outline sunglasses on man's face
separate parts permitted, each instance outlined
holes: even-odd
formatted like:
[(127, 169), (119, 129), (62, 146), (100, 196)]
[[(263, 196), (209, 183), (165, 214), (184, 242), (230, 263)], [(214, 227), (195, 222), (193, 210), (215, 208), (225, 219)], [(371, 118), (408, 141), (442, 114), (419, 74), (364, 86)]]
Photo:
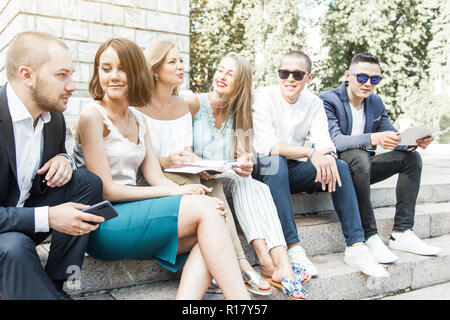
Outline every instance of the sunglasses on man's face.
[(362, 73), (357, 74), (353, 72), (350, 71), (350, 75), (351, 74), (356, 77), (357, 81), (360, 83), (364, 84), (366, 83), (369, 78), (372, 85), (376, 85), (379, 84), (382, 78), (382, 76), (380, 75), (370, 76), (366, 74)]
[(280, 79), (285, 80), (289, 78), (290, 74), (292, 74), (295, 81), (301, 81), (304, 77), (306, 74), (306, 72), (300, 71), (290, 71), (281, 69), (277, 71)]

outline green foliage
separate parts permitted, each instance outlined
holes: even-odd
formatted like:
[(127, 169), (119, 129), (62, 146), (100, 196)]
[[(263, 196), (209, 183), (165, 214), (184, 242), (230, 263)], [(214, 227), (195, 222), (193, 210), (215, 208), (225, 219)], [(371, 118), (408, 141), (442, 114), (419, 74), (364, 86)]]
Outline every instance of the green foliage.
[(300, 49), (304, 39), (299, 24), (298, 0), (283, 0), (279, 1), (259, 0), (191, 0), (191, 30), (190, 34), (191, 48), (190, 56), (191, 66), (191, 77), (190, 88), (195, 92), (204, 92), (209, 90), (214, 72), (218, 62), (227, 53), (232, 51), (240, 53), (248, 59), (254, 68), (254, 85), (262, 85), (274, 82), (280, 58), (285, 53), (293, 49)]
[(431, 42), (429, 43), (427, 52), (430, 60), (429, 74), (429, 78), (424, 78), (420, 85), (419, 89), (413, 92), (406, 100), (405, 107), (405, 117), (413, 119), (415, 125), (425, 125), (440, 126), (441, 130), (447, 132), (440, 135), (438, 141), (441, 143), (450, 143), (450, 124), (448, 120), (450, 112), (450, 43), (448, 40), (450, 37), (450, 2), (444, 1), (438, 8), (437, 17), (432, 26), (431, 31), (434, 36)]
[[(384, 101), (393, 122), (400, 116), (413, 119), (415, 125), (449, 125), (445, 117), (450, 113), (450, 32), (450, 1), (427, 0), (270, 0), (191, 0), (191, 71), (191, 90), (205, 92), (210, 89), (212, 77), (220, 59), (230, 51), (239, 52), (252, 63), (255, 87), (276, 83), (276, 71), (281, 57), (290, 50), (305, 50), (312, 58), (315, 77), (310, 87), (317, 93), (339, 86), (352, 57), (359, 52), (369, 52), (380, 57), (383, 79), (376, 91)], [(322, 44), (313, 50), (306, 42), (306, 35), (311, 35), (316, 24), (321, 26)], [(311, 14), (317, 4), (328, 9), (319, 20)]]
[(328, 50), (328, 58), (320, 68), (321, 90), (327, 90), (338, 86), (351, 59), (358, 52), (369, 52), (379, 57), (382, 69), (383, 80), (376, 90), (385, 103), (389, 115), (393, 121), (404, 111), (404, 102), (411, 94), (419, 88), (422, 81), (428, 77), (428, 70), (430, 63), (427, 51), (428, 45), (432, 38), (431, 26), (436, 14), (439, 1), (435, 0), (363, 0), (359, 1), (349, 0), (330, 1), (329, 8), (322, 22), (323, 44)]
[(450, 115), (446, 114), (443, 114), (440, 119), (439, 124), (441, 131), (438, 142), (444, 144), (450, 144)]

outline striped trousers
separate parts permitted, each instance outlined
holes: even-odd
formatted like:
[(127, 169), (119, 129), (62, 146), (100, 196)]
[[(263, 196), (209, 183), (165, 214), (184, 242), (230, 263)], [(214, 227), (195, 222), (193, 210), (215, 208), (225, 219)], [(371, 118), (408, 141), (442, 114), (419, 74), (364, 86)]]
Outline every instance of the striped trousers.
[(278, 246), (286, 246), (286, 245), (280, 221), (277, 212), (269, 187), (265, 184), (251, 177), (245, 178), (239, 176), (231, 169), (215, 177), (222, 183), (225, 194), (233, 199), (234, 211), (236, 217), (248, 243), (256, 239), (264, 239), (266, 243), (268, 250)]

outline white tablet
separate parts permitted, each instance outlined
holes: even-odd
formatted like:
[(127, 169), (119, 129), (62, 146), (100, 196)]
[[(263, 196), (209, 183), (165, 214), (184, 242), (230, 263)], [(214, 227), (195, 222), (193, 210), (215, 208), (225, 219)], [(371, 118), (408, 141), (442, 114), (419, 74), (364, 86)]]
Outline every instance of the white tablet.
[(440, 128), (438, 127), (410, 127), (401, 132), (401, 140), (400, 145), (405, 145), (412, 146), (417, 145), (416, 140), (427, 137), (431, 136), (436, 133), (439, 132)]

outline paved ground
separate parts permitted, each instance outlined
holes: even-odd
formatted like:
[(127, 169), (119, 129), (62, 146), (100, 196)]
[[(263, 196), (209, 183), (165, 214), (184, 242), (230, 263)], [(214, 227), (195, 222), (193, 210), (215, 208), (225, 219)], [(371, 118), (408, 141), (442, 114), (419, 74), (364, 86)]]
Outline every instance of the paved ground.
[(450, 300), (450, 282), (446, 283), (432, 286), (421, 289), (415, 290), (408, 292), (388, 297), (383, 298), (380, 300)]

